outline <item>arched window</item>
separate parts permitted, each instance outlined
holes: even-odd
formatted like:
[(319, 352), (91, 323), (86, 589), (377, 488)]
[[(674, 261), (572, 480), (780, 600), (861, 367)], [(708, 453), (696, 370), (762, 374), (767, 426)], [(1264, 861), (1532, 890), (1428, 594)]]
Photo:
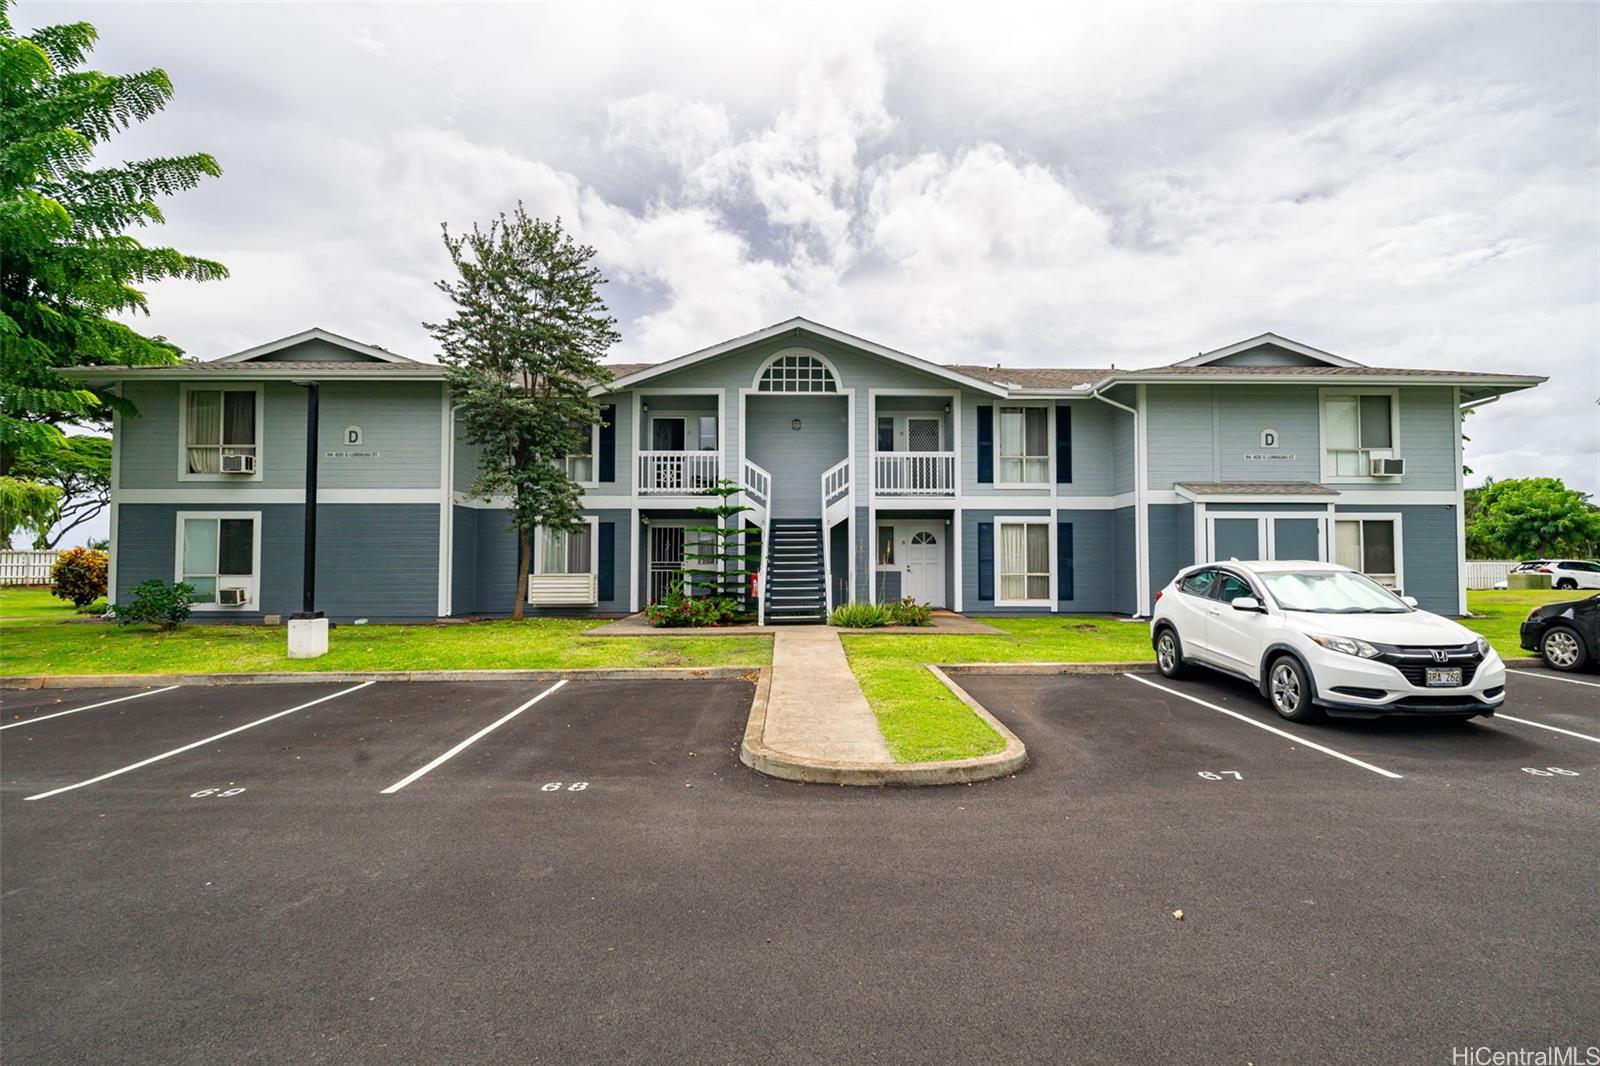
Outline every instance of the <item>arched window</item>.
[(837, 393), (837, 386), (833, 374), (827, 364), (816, 356), (800, 354), (789, 354), (776, 357), (764, 369), (758, 381), (757, 390), (761, 392), (816, 393)]
[(937, 541), (933, 534), (924, 531), (916, 533), (911, 540), (911, 544), (921, 545), (936, 544)]

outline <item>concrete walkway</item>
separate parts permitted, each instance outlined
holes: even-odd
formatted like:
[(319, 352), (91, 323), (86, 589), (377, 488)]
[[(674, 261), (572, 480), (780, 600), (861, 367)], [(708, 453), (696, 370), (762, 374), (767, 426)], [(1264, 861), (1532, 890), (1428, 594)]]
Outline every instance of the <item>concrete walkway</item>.
[(837, 632), (826, 626), (779, 627), (775, 635), (771, 686), (762, 738), (766, 746), (778, 752), (813, 760), (884, 763), (893, 761), (876, 720), (850, 668)]

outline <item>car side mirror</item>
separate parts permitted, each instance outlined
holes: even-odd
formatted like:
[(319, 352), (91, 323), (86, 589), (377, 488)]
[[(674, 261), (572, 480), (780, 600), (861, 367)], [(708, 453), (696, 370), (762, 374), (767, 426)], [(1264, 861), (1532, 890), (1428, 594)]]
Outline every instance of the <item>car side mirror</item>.
[(1418, 601), (1414, 596), (1404, 595), (1399, 598), (1408, 606), (1413, 609), (1418, 609)]
[(1240, 596), (1231, 601), (1232, 608), (1236, 611), (1265, 613), (1265, 610), (1259, 600), (1252, 596)]

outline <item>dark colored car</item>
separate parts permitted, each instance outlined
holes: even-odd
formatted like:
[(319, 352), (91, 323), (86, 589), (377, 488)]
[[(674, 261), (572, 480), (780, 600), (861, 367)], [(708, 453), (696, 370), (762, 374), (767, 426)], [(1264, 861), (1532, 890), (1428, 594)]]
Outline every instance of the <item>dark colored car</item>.
[(1524, 649), (1538, 652), (1546, 665), (1559, 671), (1576, 671), (1600, 660), (1600, 593), (1582, 600), (1547, 604), (1533, 610), (1521, 625), (1520, 642)]

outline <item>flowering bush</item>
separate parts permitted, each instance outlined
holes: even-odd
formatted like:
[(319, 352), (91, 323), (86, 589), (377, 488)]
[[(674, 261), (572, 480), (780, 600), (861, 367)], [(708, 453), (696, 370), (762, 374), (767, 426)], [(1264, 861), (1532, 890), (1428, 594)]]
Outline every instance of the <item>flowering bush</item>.
[(72, 602), (77, 608), (91, 603), (107, 594), (108, 553), (80, 547), (62, 551), (58, 556), (50, 571), (53, 596)]
[(683, 581), (675, 581), (663, 599), (648, 606), (645, 611), (646, 618), (653, 626), (663, 628), (707, 627), (727, 624), (736, 620), (742, 613), (741, 606), (736, 598), (712, 596), (697, 597), (686, 594)]

